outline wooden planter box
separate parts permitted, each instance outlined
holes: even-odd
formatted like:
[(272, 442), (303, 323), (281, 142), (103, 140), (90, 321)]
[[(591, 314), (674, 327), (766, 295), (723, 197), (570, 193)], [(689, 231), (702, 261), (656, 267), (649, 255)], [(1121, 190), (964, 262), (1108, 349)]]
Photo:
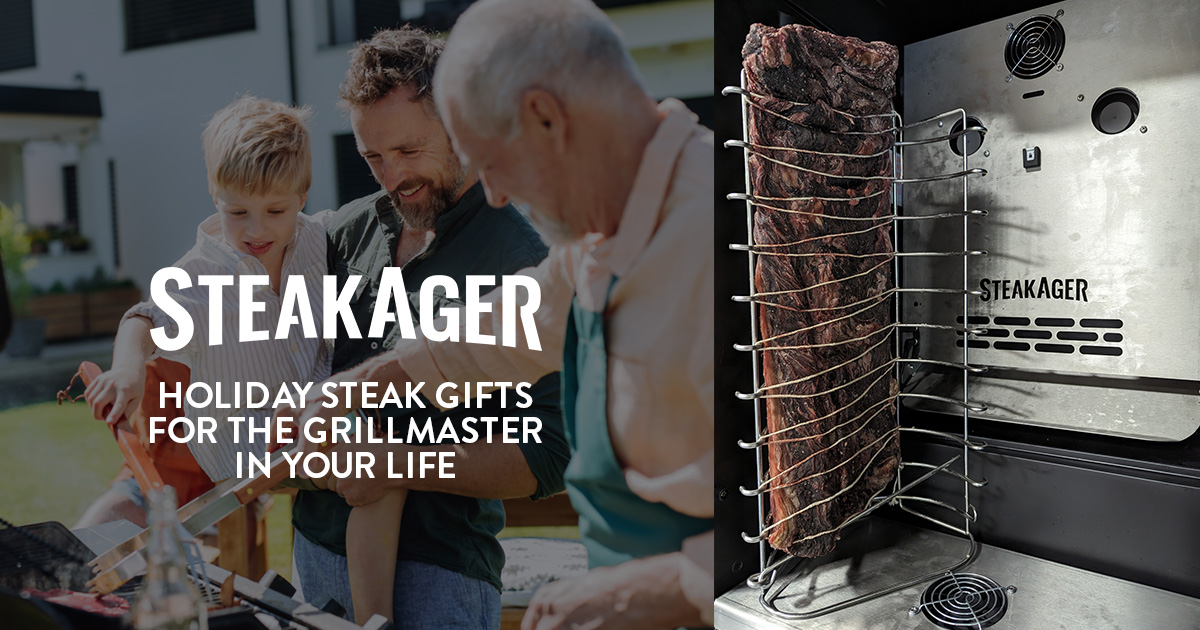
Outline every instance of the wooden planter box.
[(85, 293), (58, 293), (51, 294), (31, 296), (28, 303), (28, 309), (30, 316), (46, 320), (45, 339), (49, 341), (86, 336), (86, 321), (83, 315), (85, 307)]
[(115, 334), (119, 326), (122, 315), (132, 306), (141, 301), (141, 290), (135, 287), (131, 287), (86, 293), (86, 335)]
[(137, 288), (120, 288), (84, 293), (78, 292), (50, 294), (32, 296), (29, 301), (29, 312), (31, 316), (46, 319), (45, 340), (50, 341), (116, 333), (121, 317), (127, 309), (141, 300), (141, 291)]

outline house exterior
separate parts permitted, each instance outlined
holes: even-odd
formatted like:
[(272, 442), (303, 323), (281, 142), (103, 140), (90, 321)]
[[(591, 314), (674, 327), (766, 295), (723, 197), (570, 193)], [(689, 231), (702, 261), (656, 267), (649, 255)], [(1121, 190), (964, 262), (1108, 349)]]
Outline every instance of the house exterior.
[[(213, 210), (206, 182), (199, 136), (208, 117), (238, 95), (247, 94), (313, 106), (313, 183), (306, 210), (317, 211), (378, 189), (354, 147), (348, 120), (334, 105), (352, 43), (376, 29), (410, 21), (435, 30), (448, 29), (470, 0), (90, 0), (0, 0), (0, 202), (21, 206), (30, 226), (71, 223), (80, 237), (70, 241), (79, 252), (57, 244), (38, 256), (29, 278), (41, 288), (91, 275), (98, 266), (108, 275), (133, 279), (145, 290), (154, 271), (171, 263), (194, 242), (194, 227)], [(654, 97), (682, 98), (710, 122), (713, 94), (713, 4), (711, 0), (599, 0), (599, 4), (620, 29)]]

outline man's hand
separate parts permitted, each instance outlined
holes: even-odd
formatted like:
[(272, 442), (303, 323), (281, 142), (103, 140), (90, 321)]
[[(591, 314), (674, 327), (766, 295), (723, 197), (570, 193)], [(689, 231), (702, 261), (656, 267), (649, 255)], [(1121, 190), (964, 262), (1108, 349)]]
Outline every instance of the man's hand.
[[(271, 437), (267, 445), (267, 452), (273, 452), (288, 447), (302, 439), (296, 419), (298, 413), (296, 409), (288, 405), (281, 405), (274, 410), (275, 430), (271, 432)], [(292, 442), (287, 442), (281, 439), (285, 433)], [(279, 418), (290, 418), (290, 420), (280, 421)]]
[[(389, 352), (368, 360), (353, 368), (330, 377), (326, 382), (352, 383), (356, 386), (347, 389), (340, 386), (334, 390), (338, 393), (337, 405), (330, 407), (320, 385), (314, 386), (305, 399), (303, 410), (293, 411), (297, 431), (295, 438), (304, 453), (320, 450), (347, 452), (370, 450), (375, 454), (374, 478), (356, 479), (349, 477), (341, 480), (329, 475), (320, 480), (313, 480), (318, 486), (322, 485), (344, 497), (351, 506), (368, 504), (376, 501), (392, 488), (386, 475), (386, 461), (388, 445), (350, 444), (309, 444), (304, 429), (313, 418), (325, 418), (327, 433), (332, 427), (332, 418), (347, 416), (360, 406), (361, 388), (357, 385), (367, 382), (378, 383), (381, 389), (391, 382), (401, 389), (410, 379)], [(307, 477), (300, 469), (298, 476)], [(350, 397), (345, 395), (347, 391), (354, 392)]]
[(582, 576), (548, 583), (539, 588), (532, 599), (522, 623), (522, 630), (573, 630), (584, 628), (591, 630), (654, 630), (702, 624), (700, 614), (683, 596), (680, 587), (679, 558), (677, 553), (636, 560), (612, 567), (594, 569)]
[(636, 494), (647, 501), (663, 503), (680, 513), (702, 518), (714, 516), (714, 453), (711, 449), (692, 462), (673, 472), (657, 477), (648, 477), (635, 470), (630, 469), (625, 472), (627, 485)]
[[(85, 390), (84, 395), (95, 419), (104, 421), (111, 425), (138, 408), (144, 393), (146, 374), (145, 363), (140, 363), (135, 366), (110, 370), (102, 373), (91, 382)], [(104, 411), (110, 404), (112, 408), (106, 415)]]
[[(294, 438), (305, 447), (305, 453), (310, 445), (306, 441), (304, 428), (315, 418), (324, 418), (327, 422), (330, 418), (346, 416), (354, 410), (355, 406), (352, 395), (345, 395), (347, 391), (355, 392), (357, 388), (343, 389), (339, 387), (336, 391), (337, 397), (336, 404), (323, 394), (320, 382), (311, 390), (302, 403), (303, 407), (299, 411), (292, 410), (294, 422), (298, 430)], [(357, 382), (347, 372), (332, 376), (327, 380), (341, 383)]]
[[(386, 353), (370, 359), (349, 370), (331, 376), (324, 382), (353, 383), (355, 387), (347, 388), (339, 387), (335, 389), (338, 399), (336, 405), (326, 406), (330, 402), (323, 392), (321, 384), (316, 384), (310, 391), (303, 402), (303, 408), (297, 412), (291, 409), (297, 425), (301, 430), (314, 416), (327, 419), (346, 416), (361, 406), (361, 388), (357, 386), (366, 382), (378, 383), (379, 388), (386, 388), (387, 383), (394, 383), (401, 391), (409, 379), (407, 373), (401, 368), (391, 353)], [(306, 444), (304, 431), (300, 430), (296, 439), (301, 443), (305, 453), (318, 446)], [(347, 397), (346, 391), (353, 393)], [(277, 410), (277, 415), (284, 415)]]
[(334, 391), (337, 399), (335, 404), (324, 394), (321, 383), (314, 384), (302, 402), (302, 408), (298, 410), (282, 406), (276, 410), (276, 416), (286, 416), (290, 414), (293, 420), (289, 425), (292, 429), (290, 436), (299, 446), (302, 453), (313, 452), (327, 448), (328, 444), (312, 444), (308, 442), (306, 427), (315, 418), (325, 419), (325, 429), (327, 434), (332, 428), (331, 418), (347, 416), (358, 407), (358, 390), (357, 384), (363, 381), (359, 368), (330, 376), (325, 382), (346, 383), (353, 383), (355, 387), (345, 388), (338, 386)]

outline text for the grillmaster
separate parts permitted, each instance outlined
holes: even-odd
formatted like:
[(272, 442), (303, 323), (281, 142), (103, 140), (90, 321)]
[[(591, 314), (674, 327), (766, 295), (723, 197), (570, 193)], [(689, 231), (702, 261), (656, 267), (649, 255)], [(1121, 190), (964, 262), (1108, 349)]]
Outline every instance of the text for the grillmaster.
[[(344, 408), (352, 398), (362, 415), (313, 416), (298, 427), (290, 416), (231, 416), (223, 419), (233, 425), (233, 443), (276, 443), (285, 447), (280, 455), (287, 463), (291, 476), (374, 478), (375, 454), (368, 451), (326, 451), (328, 446), (340, 444), (411, 444), (433, 446), (484, 443), (540, 443), (541, 419), (535, 416), (471, 416), (454, 419), (414, 415), (403, 417), (384, 416), (376, 410), (400, 407), (407, 411), (426, 409), (429, 399), (442, 409), (484, 409), (493, 400), (502, 407), (531, 408), (530, 382), (442, 383), (425, 395), (423, 382), (406, 384), (402, 390), (391, 383), (326, 381), (322, 383), (285, 383), (273, 392), (265, 383), (249, 382), (222, 388), (222, 384), (192, 383), (188, 385), (159, 383), (160, 408), (170, 404), (201, 409), (254, 409), (301, 408), (315, 386), (321, 396), (308, 403), (327, 409)], [(410, 450), (404, 457), (386, 453), (386, 476), (393, 479), (433, 476), (453, 478), (453, 450)], [(217, 418), (209, 416), (167, 418), (160, 415), (149, 419), (149, 442), (167, 439), (179, 443), (216, 443)], [(271, 454), (257, 456), (237, 450), (235, 464), (238, 479), (261, 474), (271, 477)], [(309, 447), (298, 451), (286, 448), (302, 439)]]

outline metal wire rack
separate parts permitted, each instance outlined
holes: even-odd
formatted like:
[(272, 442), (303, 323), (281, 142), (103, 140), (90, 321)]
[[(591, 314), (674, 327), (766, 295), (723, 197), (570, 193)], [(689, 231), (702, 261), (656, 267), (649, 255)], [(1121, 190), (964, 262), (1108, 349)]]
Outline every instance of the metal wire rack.
[[(785, 163), (772, 157), (768, 150), (821, 153), (798, 147), (765, 147), (752, 142), (750, 134), (750, 111), (758, 95), (749, 91), (744, 70), (739, 87), (726, 87), (721, 94), (741, 98), (743, 129), (742, 139), (726, 141), (725, 147), (744, 151), (745, 191), (728, 194), (726, 198), (746, 202), (748, 243), (730, 244), (731, 249), (747, 252), (751, 294), (732, 298), (748, 304), (751, 343), (734, 346), (752, 356), (754, 391), (736, 394), (753, 405), (754, 439), (738, 441), (741, 448), (755, 451), (757, 478), (753, 487), (740, 489), (744, 495), (757, 497), (758, 532), (741, 534), (746, 543), (759, 545), (759, 570), (746, 581), (749, 587), (760, 589), (759, 603), (770, 615), (787, 620), (806, 620), (847, 608), (932, 580), (967, 567), (980, 551), (971, 529), (977, 518), (970, 491), (988, 482), (969, 477), (970, 453), (984, 449), (987, 445), (969, 437), (969, 415), (987, 410), (986, 405), (971, 400), (968, 376), (986, 370), (969, 362), (970, 336), (985, 332), (971, 327), (968, 312), (968, 299), (981, 293), (969, 287), (968, 260), (988, 252), (969, 249), (969, 219), (988, 215), (986, 210), (968, 208), (968, 179), (986, 174), (985, 170), (969, 166), (969, 151), (962, 151), (961, 171), (918, 175), (904, 173), (904, 149), (939, 142), (958, 142), (960, 137), (987, 130), (969, 124), (966, 111), (958, 109), (907, 125), (897, 113), (881, 114), (895, 122), (883, 132), (894, 134), (891, 176), (857, 177), (888, 182), (879, 192), (846, 198), (812, 198), (818, 201), (848, 201), (873, 197), (892, 190), (891, 216), (860, 219), (880, 223), (867, 229), (891, 229), (893, 242), (898, 244), (898, 224), (907, 221), (962, 221), (962, 250), (945, 252), (889, 252), (894, 277), (900, 279), (900, 259), (907, 257), (938, 257), (962, 259), (962, 287), (895, 287), (861, 302), (871, 308), (878, 304), (869, 300), (892, 300), (894, 322), (867, 336), (878, 334), (877, 342), (886, 343), (890, 335), (896, 347), (891, 366), (899, 383), (903, 365), (932, 364), (962, 373), (962, 399), (902, 391), (878, 401), (878, 406), (895, 406), (899, 432), (937, 435), (961, 446), (963, 451), (944, 462), (906, 461), (903, 450), (890, 488), (870, 500), (868, 506), (838, 526), (837, 531), (886, 506), (896, 507), (936, 527), (965, 538), (966, 552), (950, 561), (948, 565), (886, 587), (809, 610), (784, 610), (777, 603), (789, 580), (786, 566), (795, 558), (771, 548), (765, 537), (780, 518), (769, 515), (768, 493), (781, 486), (770, 474), (766, 452), (773, 436), (764, 431), (764, 401), (772, 386), (763, 387), (762, 356), (765, 346), (759, 334), (759, 308), (764, 295), (755, 293), (755, 271), (759, 255), (790, 255), (754, 242), (754, 213), (783, 210), (752, 191), (750, 159), (760, 159), (804, 171), (814, 176), (846, 177)], [(961, 184), (961, 210), (920, 215), (901, 215), (898, 201), (903, 185), (934, 185), (935, 181)], [(917, 356), (905, 358), (898, 329), (930, 329), (958, 333), (962, 347), (962, 363), (923, 359)], [(900, 398), (931, 399), (961, 408), (962, 431), (960, 435), (902, 425)], [(932, 322), (902, 322), (899, 297), (905, 294), (960, 294), (962, 305), (961, 325)], [(958, 505), (915, 493), (923, 483), (941, 473), (962, 481), (962, 503)], [(956, 118), (961, 124), (948, 133), (937, 131)], [(946, 517), (931, 515), (917, 506), (930, 506)], [(839, 157), (878, 157), (833, 154)]]

